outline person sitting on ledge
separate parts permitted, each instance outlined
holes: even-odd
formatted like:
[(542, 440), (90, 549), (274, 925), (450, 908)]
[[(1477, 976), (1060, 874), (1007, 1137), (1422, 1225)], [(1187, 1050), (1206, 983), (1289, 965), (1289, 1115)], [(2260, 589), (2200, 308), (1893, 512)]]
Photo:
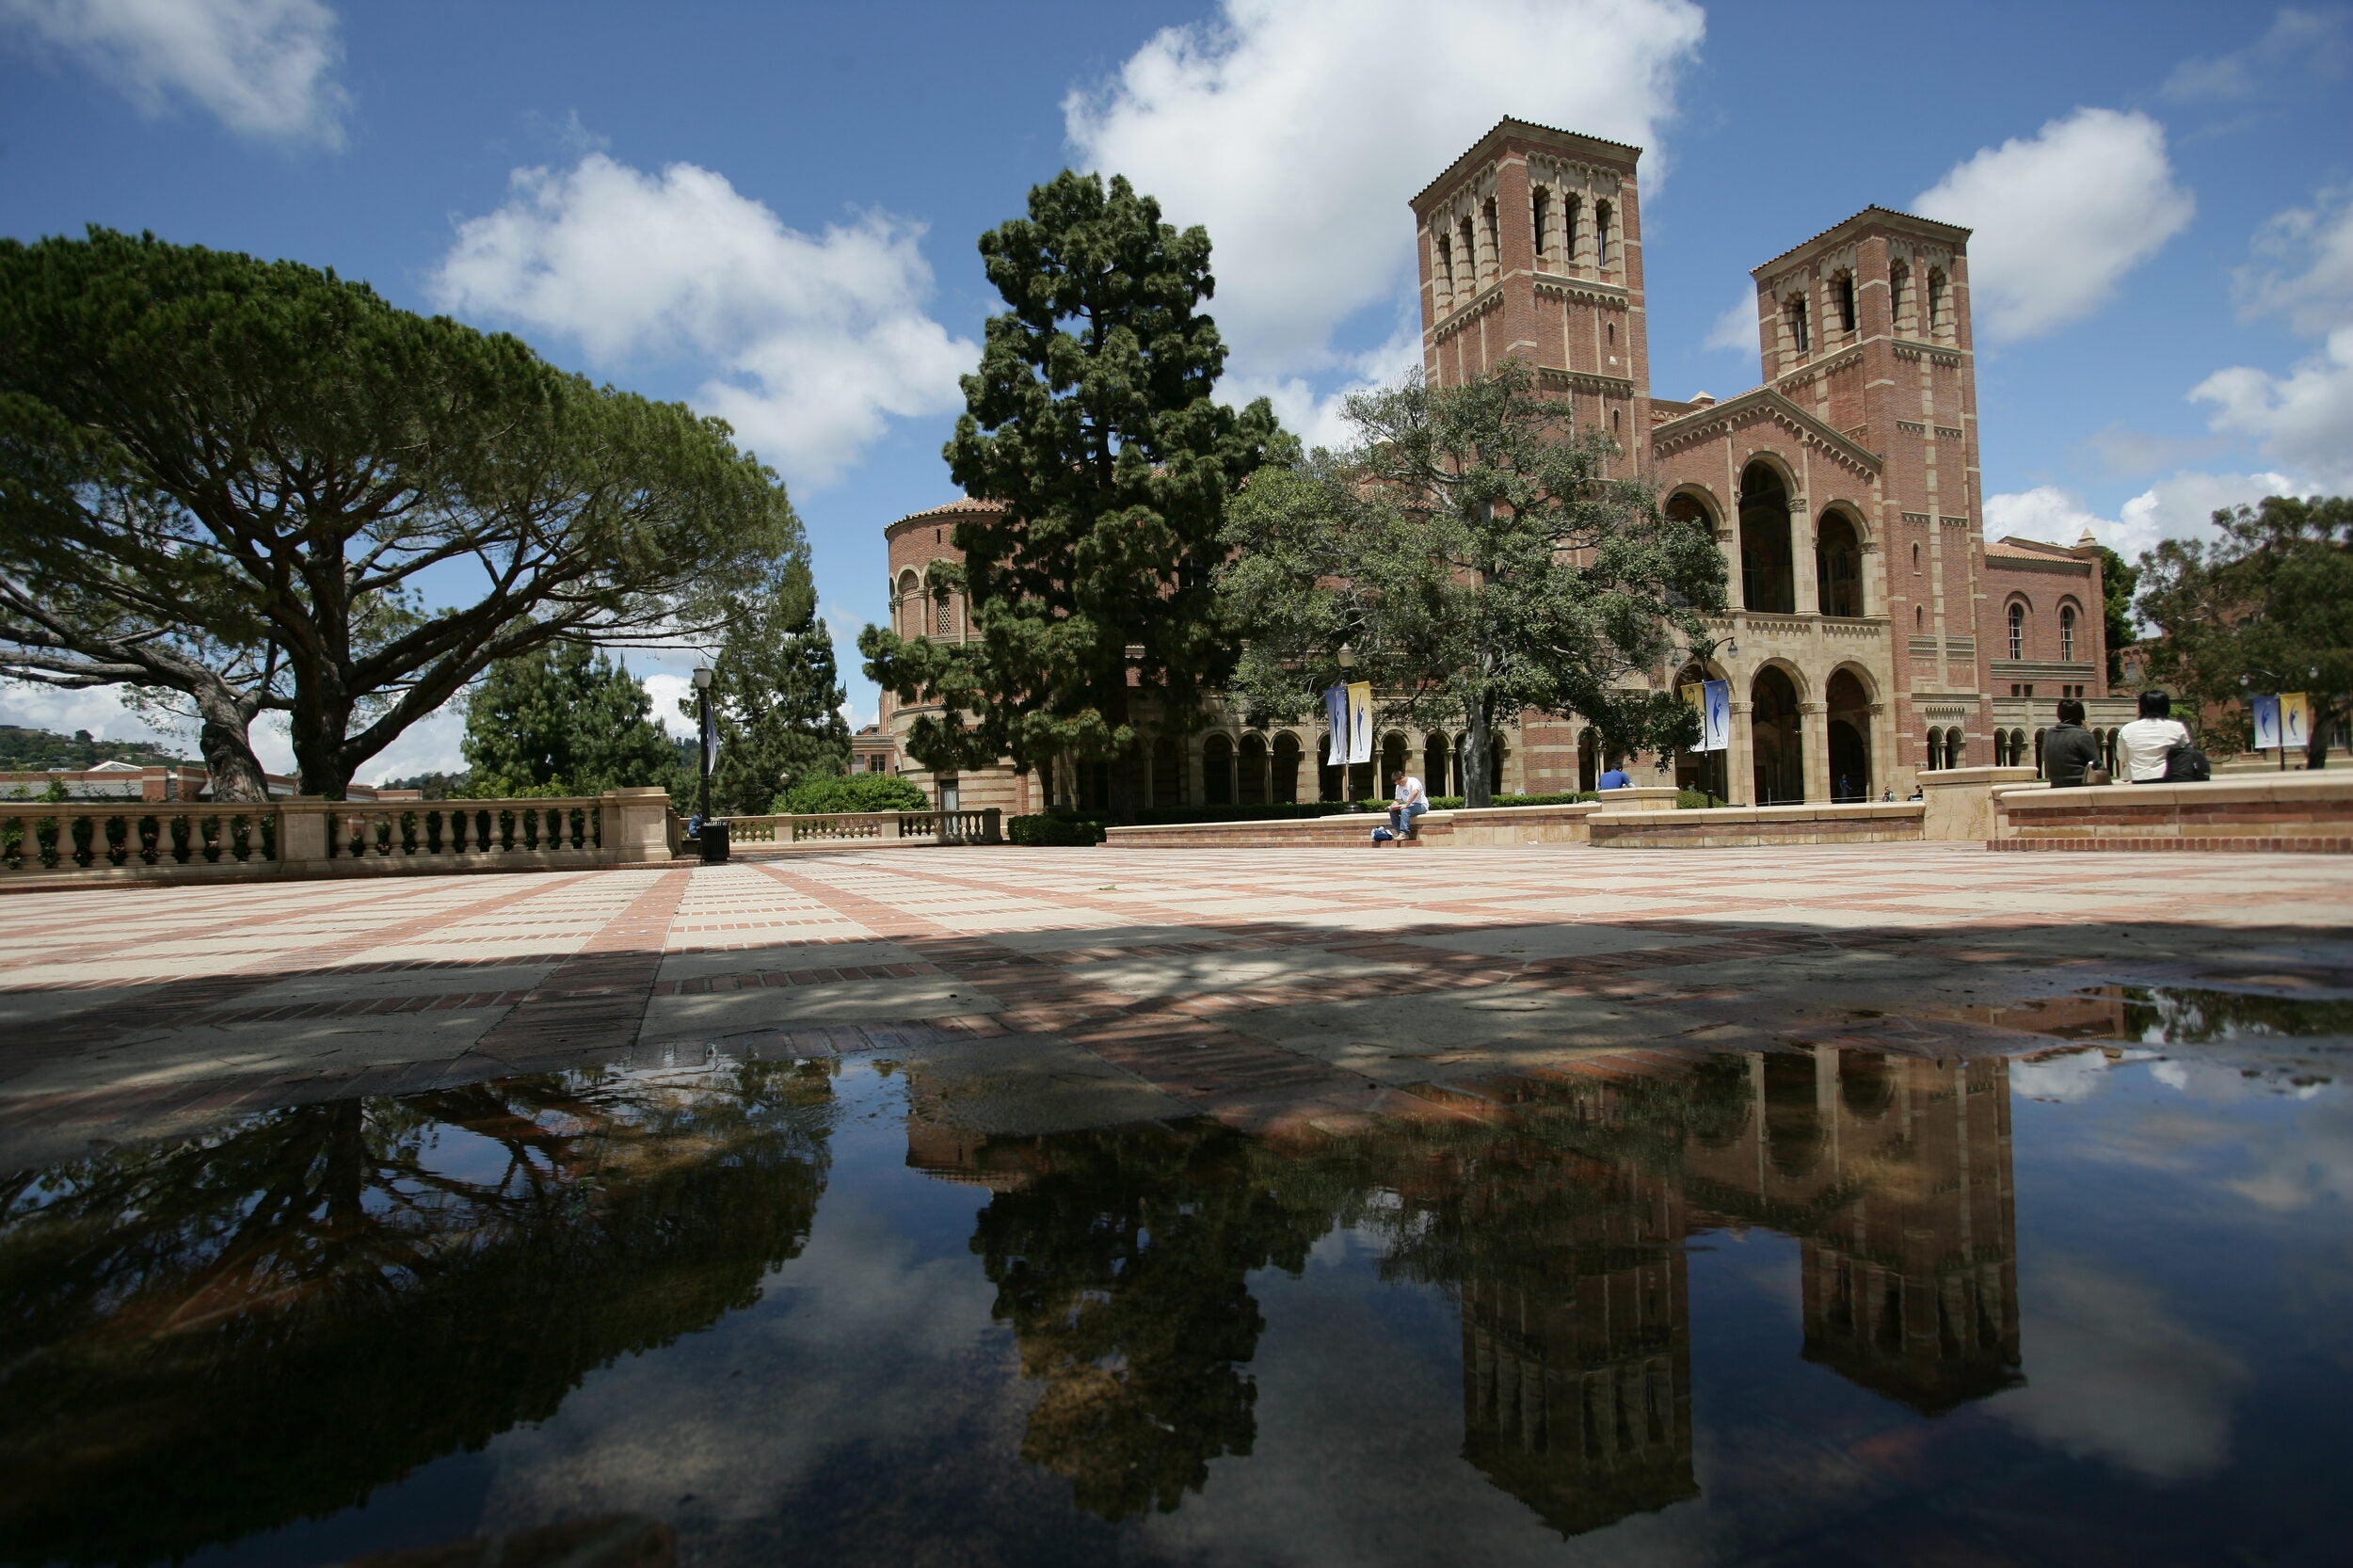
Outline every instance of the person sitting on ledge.
[(2168, 754), (2174, 745), (2190, 744), (2193, 738), (2185, 725), (2170, 717), (2170, 700), (2169, 693), (2153, 689), (2142, 692), (2138, 698), (2139, 717), (2121, 728), (2116, 735), (2120, 772), (2133, 784), (2165, 781)]
[(2099, 740), (2084, 726), (2086, 711), (2082, 701), (2071, 698), (2059, 701), (2057, 708), (2057, 724), (2044, 736), (2041, 757), (2046, 776), (2052, 788), (2071, 788), (2085, 785), (2087, 769), (2102, 766), (2102, 753)]
[(1632, 779), (1625, 770), (1622, 760), (1614, 762), (1600, 777), (1596, 786), (1599, 790), (1606, 791), (1631, 787)]
[(1417, 838), (1417, 819), (1430, 810), (1430, 802), (1423, 782), (1411, 773), (1401, 770), (1392, 775), (1393, 804), (1388, 813), (1393, 833), (1400, 839)]

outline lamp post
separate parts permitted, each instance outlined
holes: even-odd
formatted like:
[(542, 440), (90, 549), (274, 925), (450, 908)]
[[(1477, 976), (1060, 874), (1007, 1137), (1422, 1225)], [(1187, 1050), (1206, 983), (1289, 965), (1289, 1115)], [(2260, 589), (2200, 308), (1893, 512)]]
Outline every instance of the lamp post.
[[(1358, 664), (1358, 655), (1352, 643), (1344, 640), (1337, 649), (1336, 656), (1345, 683)], [(1353, 765), (1343, 760), (1340, 767), (1341, 776), (1340, 788), (1352, 812), (1357, 808), (1355, 792), (1353, 786)], [(1344, 759), (1350, 753), (1349, 737), (1343, 735), (1336, 737), (1338, 754)]]
[(708, 821), (710, 814), (710, 796), (712, 714), (710, 690), (713, 678), (713, 670), (706, 665), (698, 665), (692, 671), (692, 682), (698, 696), (699, 722), (698, 769), (699, 775), (698, 824)]

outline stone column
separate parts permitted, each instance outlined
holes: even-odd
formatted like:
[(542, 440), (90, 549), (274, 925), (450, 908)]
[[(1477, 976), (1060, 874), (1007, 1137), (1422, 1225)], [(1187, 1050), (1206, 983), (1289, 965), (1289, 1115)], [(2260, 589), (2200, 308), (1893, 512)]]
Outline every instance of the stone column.
[(670, 805), (666, 791), (661, 788), (634, 788), (605, 792), (600, 806), (603, 858), (614, 862), (665, 861), (673, 858), (669, 842), (668, 823)]
[(1726, 755), (1725, 786), (1728, 805), (1755, 805), (1753, 736), (1750, 703), (1736, 699), (1731, 704), (1731, 727), (1730, 748)]
[(1802, 760), (1804, 799), (1809, 803), (1829, 801), (1831, 793), (1827, 740), (1827, 716), (1825, 704), (1817, 701), (1801, 701), (1800, 706), (1800, 739)]
[(276, 840), (277, 861), (289, 865), (328, 859), (328, 809), (324, 803), (308, 797), (278, 802)]
[(1816, 520), (1803, 498), (1792, 498), (1790, 513), (1791, 561), (1794, 576), (1794, 603), (1798, 614), (1817, 616), (1820, 612), (1816, 550)]

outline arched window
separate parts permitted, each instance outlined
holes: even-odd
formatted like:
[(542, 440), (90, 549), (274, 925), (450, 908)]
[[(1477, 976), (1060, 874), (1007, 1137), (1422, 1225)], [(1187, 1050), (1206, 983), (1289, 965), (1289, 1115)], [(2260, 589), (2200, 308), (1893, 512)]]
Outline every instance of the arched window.
[(1552, 198), (1548, 187), (1537, 185), (1531, 195), (1531, 222), (1534, 252), (1540, 264), (1547, 258)]
[(1476, 237), (1471, 219), (1466, 216), (1460, 220), (1457, 237), (1457, 245), (1462, 273), (1463, 298), (1477, 289), (1479, 281), (1479, 265)]
[(1908, 314), (1911, 303), (1909, 296), (1910, 271), (1907, 264), (1897, 260), (1891, 267), (1889, 289), (1891, 319), (1891, 328), (1899, 332), (1909, 325)]
[(1444, 732), (1433, 731), (1427, 735), (1423, 751), (1422, 775), (1426, 791), (1433, 798), (1449, 793), (1448, 783), (1449, 776), (1449, 743)]
[(1925, 768), (1929, 771), (1941, 770), (1944, 765), (1944, 730), (1938, 727), (1931, 727), (1927, 732)]
[(1915, 605), (1915, 630), (1923, 630), (1925, 626), (1925, 605)]
[(1833, 281), (1833, 295), (1842, 330), (1850, 333), (1856, 331), (1858, 325), (1858, 311), (1854, 280), (1851, 272), (1841, 272)]
[(1234, 804), (1234, 747), (1229, 738), (1222, 734), (1212, 734), (1205, 742), (1202, 754), (1205, 805), (1211, 807), (1225, 807)]
[(1946, 279), (1942, 269), (1930, 269), (1928, 280), (1928, 335), (1942, 341), (1947, 334), (1949, 326)]
[(1946, 731), (1945, 744), (1945, 767), (1958, 769), (1964, 766), (1966, 761), (1966, 743), (1964, 733), (1961, 728), (1955, 727)]
[(1803, 296), (1792, 296), (1786, 302), (1785, 309), (1790, 344), (1794, 353), (1802, 354), (1810, 351), (1807, 302)]
[(1580, 198), (1571, 195), (1564, 200), (1562, 212), (1563, 229), (1561, 257), (1564, 266), (1576, 265), (1577, 260), (1577, 249), (1580, 238), (1579, 232), (1582, 205)]
[(1795, 612), (1794, 584), (1788, 495), (1775, 469), (1757, 461), (1742, 472), (1739, 502), (1739, 537), (1742, 604), (1751, 612), (1790, 614)]
[(2025, 608), (2021, 603), (2013, 602), (2008, 607), (2007, 616), (2008, 636), (2008, 658), (2014, 661), (2024, 658), (2024, 642)]
[(1454, 251), (1450, 237), (1441, 232), (1435, 239), (1435, 264), (1433, 267), (1433, 280), (1436, 283), (1440, 309), (1450, 306), (1456, 288), (1454, 274)]
[(1595, 202), (1594, 223), (1595, 266), (1603, 268), (1609, 267), (1611, 261), (1613, 206), (1608, 200)]
[(2073, 661), (2075, 657), (2075, 648), (2076, 612), (2074, 606), (2067, 605), (2060, 609), (2060, 656), (2062, 660)]
[(1865, 615), (1860, 541), (1851, 520), (1838, 511), (1824, 512), (1817, 530), (1817, 607), (1821, 615), (1854, 618)]
[(1481, 212), (1486, 232), (1483, 257), (1489, 277), (1499, 275), (1501, 262), (1499, 218), (1496, 200), (1490, 197), (1482, 205)]
[(1751, 731), (1755, 805), (1798, 804), (1804, 800), (1804, 775), (1799, 694), (1788, 675), (1778, 666), (1768, 665), (1757, 673), (1751, 687)]
[(901, 636), (910, 638), (923, 635), (923, 602), (917, 575), (911, 568), (900, 575), (898, 593), (898, 630)]

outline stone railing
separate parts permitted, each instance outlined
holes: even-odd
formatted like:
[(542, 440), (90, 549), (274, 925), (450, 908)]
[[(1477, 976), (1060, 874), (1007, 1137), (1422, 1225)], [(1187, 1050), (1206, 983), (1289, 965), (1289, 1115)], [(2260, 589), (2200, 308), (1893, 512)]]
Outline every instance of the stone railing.
[(277, 875), (367, 875), (426, 872), (551, 869), (668, 860), (666, 792), (658, 789), (619, 791), (594, 797), (361, 803), (296, 798), (256, 803), (0, 800), (0, 887), (87, 880), (214, 880)]
[(2199, 783), (2117, 784), (2085, 788), (2016, 787), (1998, 791), (1991, 802), (1995, 823), (1991, 847), (2002, 850), (2168, 851), (2353, 853), (2353, 770), (2235, 776)]
[(950, 811), (892, 811), (809, 814), (777, 814), (727, 818), (732, 846), (778, 845), (808, 842), (849, 843), (907, 840), (933, 843), (1001, 843), (1001, 812), (997, 808)]

